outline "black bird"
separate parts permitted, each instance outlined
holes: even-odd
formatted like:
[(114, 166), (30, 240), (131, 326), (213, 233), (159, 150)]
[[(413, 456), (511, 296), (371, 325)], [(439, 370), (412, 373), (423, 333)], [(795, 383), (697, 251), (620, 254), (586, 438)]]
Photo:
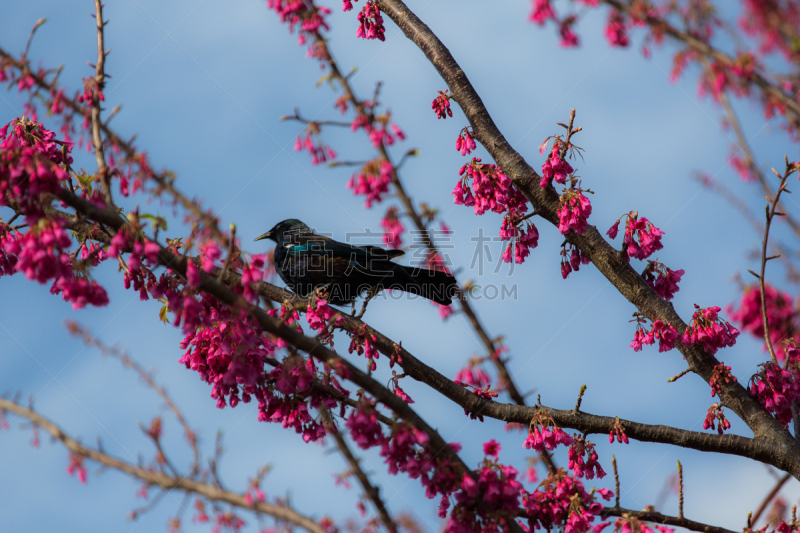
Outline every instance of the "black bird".
[(404, 266), (391, 262), (395, 258), (405, 254), (399, 250), (388, 250), (375, 246), (352, 246), (314, 233), (307, 225), (296, 219), (286, 219), (254, 240), (271, 239), (277, 243), (274, 254), (276, 270), (288, 287), (302, 297), (307, 297), (317, 288), (328, 293), (327, 301), (334, 305), (352, 304), (357, 297), (372, 289), (396, 289), (424, 297), (442, 305), (450, 305), (456, 282), (451, 273)]

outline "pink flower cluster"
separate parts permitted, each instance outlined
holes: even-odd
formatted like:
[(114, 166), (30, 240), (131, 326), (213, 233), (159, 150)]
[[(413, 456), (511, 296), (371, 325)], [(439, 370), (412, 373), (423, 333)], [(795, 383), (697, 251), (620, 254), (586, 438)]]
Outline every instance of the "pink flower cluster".
[[(598, 479), (604, 478), (606, 474), (599, 463), (594, 443), (584, 440), (584, 438), (576, 434), (572, 444), (568, 451), (568, 468), (573, 471), (576, 478), (582, 478), (593, 479), (596, 475)], [(587, 460), (584, 460), (584, 456), (587, 456)]]
[(730, 366), (724, 365), (724, 362), (721, 362), (713, 368), (712, 376), (709, 381), (709, 384), (711, 388), (711, 396), (720, 395), (722, 388), (725, 384), (739, 381), (736, 377), (732, 375)]
[(684, 346), (688, 346), (693, 343), (700, 344), (702, 348), (712, 354), (716, 353), (721, 348), (733, 346), (740, 332), (726, 321), (720, 318), (718, 314), (721, 308), (715, 306), (701, 309), (695, 304), (696, 309), (692, 321), (683, 334), (681, 341)]
[(558, 228), (561, 233), (565, 235), (574, 230), (579, 235), (584, 233), (588, 227), (587, 219), (591, 215), (592, 207), (588, 198), (583, 193), (583, 189), (572, 187), (561, 194), (559, 198), (559, 205), (557, 213), (559, 220)]
[(582, 254), (580, 250), (577, 246), (570, 243), (565, 243), (562, 247), (560, 254), (561, 258), (561, 270), (562, 278), (566, 279), (572, 271), (579, 271), (581, 265), (589, 264), (591, 261), (588, 256)]
[[(272, 359), (277, 345), (245, 310), (234, 310), (222, 305), (210, 296), (203, 294), (199, 301), (173, 286), (150, 288), (156, 297), (162, 289), (169, 302), (169, 308), (176, 313), (176, 326), (183, 318), (186, 335), (180, 346), (187, 351), (178, 361), (198, 373), (202, 380), (212, 385), (211, 397), (216, 400), (219, 408), (227, 406), (236, 407), (239, 402), (249, 403), (254, 398), (258, 401), (258, 421), (281, 423), (284, 428), (293, 428), (307, 442), (317, 440), (325, 435), (324, 427), (310, 416), (309, 409), (324, 405), (329, 409), (335, 409), (339, 404), (312, 387), (318, 373), (312, 358), (305, 359), (295, 355), (288, 356), (270, 372), (265, 369), (266, 361)], [(328, 369), (320, 381), (348, 395)], [(242, 293), (243, 289), (239, 286), (237, 292)]]
[(523, 444), (523, 448), (541, 451), (545, 449), (549, 451), (553, 450), (560, 444), (567, 446), (573, 444), (573, 439), (568, 434), (558, 427), (550, 416), (541, 411), (536, 413), (529, 426), (529, 431), (528, 436)]
[(629, 440), (625, 432), (624, 427), (621, 421), (617, 418), (616, 418), (611, 430), (609, 434), (609, 443), (613, 443), (616, 438), (618, 443), (622, 443), (629, 444)]
[(786, 426), (792, 420), (791, 403), (800, 398), (800, 369), (798, 365), (800, 361), (795, 357), (790, 362), (789, 368), (783, 368), (771, 362), (760, 365), (762, 369), (750, 378), (749, 388), (751, 396), (755, 397), (780, 423)]
[[(623, 249), (626, 254), (626, 258), (635, 258), (643, 260), (662, 248), (661, 236), (665, 233), (657, 228), (645, 217), (639, 217), (638, 212), (631, 211), (629, 214), (625, 215), (626, 219), (625, 234), (623, 242)], [(616, 222), (607, 232), (611, 239), (615, 239), (618, 233), (620, 218)]]
[(8, 232), (1, 240), (4, 262), (9, 266), (13, 265), (14, 272), (24, 272), (28, 280), (37, 280), (41, 285), (50, 280), (55, 280), (49, 292), (53, 294), (61, 294), (64, 300), (72, 303), (74, 309), (82, 308), (87, 305), (104, 306), (109, 302), (105, 289), (95, 282), (75, 275), (71, 258), (65, 251), (71, 244), (71, 240), (65, 231), (55, 220), (41, 219), (38, 224), (24, 234)]
[(571, 48), (579, 46), (579, 39), (577, 35), (573, 30), (573, 26), (577, 21), (577, 17), (573, 15), (570, 15), (559, 21), (559, 27), (560, 45), (565, 48)]
[(405, 230), (405, 228), (400, 221), (397, 212), (397, 207), (391, 205), (381, 220), (380, 224), (384, 231), (382, 238), (384, 245), (393, 249), (399, 249), (403, 243), (402, 236)]
[[(776, 355), (780, 361), (784, 361), (785, 355), (783, 340), (794, 338), (797, 334), (796, 317), (791, 295), (765, 283), (766, 309), (770, 336)], [(762, 318), (760, 287), (757, 283), (745, 288), (739, 303), (739, 310), (729, 306), (726, 310), (743, 331), (747, 332), (759, 339), (764, 339), (764, 326)], [(766, 351), (766, 343), (762, 348)]]
[[(527, 209), (527, 201), (523, 194), (513, 186), (511, 181), (499, 168), (492, 164), (482, 164), (480, 158), (473, 158), (471, 162), (461, 167), (459, 174), (461, 178), (453, 191), (454, 201), (457, 205), (473, 206), (476, 215), (482, 215), (488, 210), (498, 213), (509, 211), (524, 213)], [(472, 188), (469, 183), (470, 178), (472, 182)]]
[(259, 283), (263, 280), (266, 257), (264, 253), (251, 256), (250, 261), (242, 265), (241, 285), (243, 289), (243, 297), (251, 303), (257, 303), (259, 298), (258, 294), (251, 285)]
[(512, 467), (493, 463), (481, 467), (477, 480), (465, 473), (461, 480), (460, 490), (453, 496), (456, 502), (445, 530), (446, 533), (489, 532), (509, 531), (509, 521), (514, 521), (523, 489), (522, 485), (517, 479), (518, 471)]
[(473, 358), (469, 361), (468, 365), (460, 370), (455, 376), (454, 381), (459, 384), (465, 384), (477, 388), (482, 388), (490, 384), (491, 380), (481, 366), (482, 359)]
[(451, 97), (447, 94), (448, 90), (443, 91), (438, 91), (438, 96), (433, 101), (431, 107), (435, 112), (438, 119), (445, 119), (453, 116), (449, 101)]
[(298, 0), (267, 0), (267, 8), (272, 9), (279, 15), (281, 22), (288, 24), (290, 32), (294, 31), (296, 27), (299, 27), (298, 43), (302, 45), (305, 44), (308, 38), (312, 38), (320, 35), (322, 30), (326, 31), (330, 29), (324, 18), (331, 13), (330, 8), (315, 5), (314, 0), (296, 1)]
[[(674, 533), (673, 529), (669, 527), (656, 524), (652, 524), (652, 528), (646, 524), (641, 522), (639, 518), (625, 514), (624, 516), (616, 519), (614, 523), (614, 533), (654, 533), (653, 528), (660, 533)], [(601, 533), (606, 527), (610, 525), (610, 522), (604, 522), (592, 527), (592, 533)]]
[(522, 228), (522, 224), (514, 221), (521, 218), (521, 216), (512, 211), (504, 215), (499, 235), (502, 241), (511, 241), (501, 257), (504, 262), (509, 263), (514, 262), (521, 265), (530, 253), (530, 249), (538, 246), (539, 233), (535, 225), (529, 220), (525, 221), (525, 229)]
[(69, 179), (69, 173), (59, 165), (68, 165), (72, 163), (72, 158), (69, 154), (73, 144), (56, 141), (54, 132), (47, 130), (40, 124), (23, 118), (12, 121), (0, 129), (0, 206), (8, 206), (10, 197), (16, 202), (30, 225), (43, 216), (38, 198), (44, 193), (55, 193), (61, 186), (61, 182)]
[(307, 133), (304, 139), (300, 134), (296, 140), (294, 146), (294, 151), (300, 151), (304, 149), (312, 156), (311, 164), (314, 165), (327, 162), (326, 161), (335, 159), (337, 155), (335, 151), (322, 143), (317, 135), (317, 144), (314, 143), (311, 133)]
[(750, 53), (744, 53), (737, 56), (734, 63), (730, 65), (716, 61), (711, 63), (705, 75), (701, 80), (699, 86), (699, 92), (701, 96), (709, 92), (715, 101), (719, 101), (721, 94), (729, 90), (739, 97), (750, 96), (750, 81), (755, 73), (761, 66), (755, 57)]
[(326, 300), (319, 298), (315, 298), (313, 305), (309, 305), (306, 311), (306, 319), (310, 328), (318, 333), (321, 342), (326, 343), (332, 343), (333, 330), (328, 328), (328, 322), (336, 316), (335, 323), (336, 327), (344, 322), (344, 318), (339, 311), (331, 308)]
[(456, 150), (460, 152), (462, 156), (468, 155), (474, 150), (476, 149), (476, 144), (470, 132), (468, 127), (464, 127), (459, 134), (456, 143)]
[(5, 249), (6, 245), (12, 241), (16, 241), (19, 233), (9, 229), (8, 225), (0, 222), (0, 276), (7, 275), (13, 275), (16, 271), (16, 266), (18, 259), (16, 255), (12, 253), (6, 254)]
[(376, 339), (375, 335), (369, 332), (365, 323), (360, 328), (354, 331), (351, 335), (351, 342), (348, 349), (349, 353), (355, 352), (359, 355), (363, 355), (368, 359), (370, 368), (373, 372), (377, 368), (376, 361), (380, 355), (375, 345)]
[(453, 307), (449, 306), (442, 305), (435, 302), (431, 302), (437, 309), (439, 313), (440, 319), (445, 320), (451, 316), (454, 312)]
[(541, 26), (549, 19), (555, 19), (556, 15), (550, 3), (550, 0), (533, 0), (532, 5), (532, 10), (529, 16), (529, 20)]
[(668, 301), (672, 299), (679, 290), (678, 284), (685, 273), (685, 270), (681, 269), (674, 271), (667, 267), (663, 264), (656, 261), (648, 261), (648, 265), (643, 275), (645, 280), (655, 291), (660, 297)]
[[(561, 159), (561, 151), (564, 143), (557, 138), (553, 144), (550, 155), (542, 166), (542, 179), (539, 184), (543, 189), (552, 184), (553, 181), (560, 184), (564, 184), (568, 176), (574, 172), (573, 168), (565, 159)], [(543, 152), (549, 137), (540, 147), (540, 152)]]
[(491, 439), (491, 440), (484, 443), (483, 446), (484, 456), (493, 457), (496, 461), (499, 457), (499, 453), (502, 447), (495, 439)]
[(377, 39), (381, 41), (385, 41), (385, 29), (383, 25), (383, 19), (379, 9), (374, 1), (368, 1), (362, 10), (358, 15), (359, 26), (356, 32), (356, 37), (368, 39)]
[(365, 208), (371, 208), (373, 202), (381, 202), (384, 194), (388, 193), (389, 186), (392, 180), (393, 172), (394, 168), (390, 162), (382, 158), (378, 158), (367, 162), (357, 176), (353, 175), (347, 185), (348, 188), (353, 190), (354, 195), (366, 195)]
[(605, 28), (605, 35), (611, 46), (626, 47), (629, 45), (629, 41), (625, 25), (624, 19), (621, 13), (615, 9), (610, 10), (608, 21)]
[(383, 444), (385, 440), (375, 409), (374, 405), (364, 400), (361, 403), (358, 408), (353, 410), (345, 423), (350, 433), (351, 439), (357, 444), (359, 448), (366, 450)]
[(646, 325), (647, 319), (642, 317), (637, 317), (637, 327), (634, 338), (630, 346), (636, 352), (641, 351), (643, 346), (653, 345), (657, 339), (659, 343), (659, 352), (664, 352), (673, 349), (679, 338), (677, 330), (670, 324), (664, 322), (660, 319), (653, 321), (651, 330), (645, 330), (642, 324)]
[(556, 527), (563, 527), (564, 533), (584, 533), (588, 532), (595, 517), (600, 515), (603, 505), (596, 500), (597, 494), (606, 500), (612, 499), (614, 492), (604, 488), (589, 494), (585, 489), (583, 483), (576, 478), (569, 475), (559, 468), (557, 472), (548, 474), (537, 490), (528, 495), (523, 495), (522, 503), (528, 514), (529, 526), (528, 531), (532, 533), (535, 529), (543, 529), (550, 531)]
[(724, 408), (716, 401), (708, 410), (703, 425), (704, 429), (716, 429), (721, 436), (725, 430), (730, 429), (731, 425), (724, 415)]
[(744, 0), (743, 4), (744, 10), (739, 20), (740, 27), (750, 36), (760, 40), (760, 51), (765, 54), (775, 51), (780, 51), (787, 59), (796, 60), (798, 52), (791, 39), (791, 35), (784, 32), (782, 28), (786, 27), (797, 28), (800, 23), (800, 6), (793, 2), (781, 2), (758, 0)]
[(84, 464), (85, 457), (75, 452), (71, 452), (69, 457), (70, 461), (69, 465), (67, 467), (67, 473), (71, 476), (77, 474), (78, 479), (82, 484), (86, 484), (87, 480), (87, 470)]
[[(401, 141), (405, 140), (405, 135), (401, 128), (396, 123), (385, 120), (376, 120), (372, 125), (368, 124), (363, 127), (368, 132), (370, 141), (374, 148), (378, 148), (383, 144), (387, 146), (392, 146), (395, 142), (395, 137)], [(391, 128), (391, 134), (387, 128), (387, 122), (389, 130)], [(377, 122), (377, 127), (374, 126)]]
[(84, 87), (84, 91), (78, 96), (77, 101), (80, 103), (85, 103), (90, 107), (93, 103), (94, 97), (97, 96), (98, 101), (105, 101), (104, 94), (99, 88), (96, 78), (92, 77), (83, 77)]

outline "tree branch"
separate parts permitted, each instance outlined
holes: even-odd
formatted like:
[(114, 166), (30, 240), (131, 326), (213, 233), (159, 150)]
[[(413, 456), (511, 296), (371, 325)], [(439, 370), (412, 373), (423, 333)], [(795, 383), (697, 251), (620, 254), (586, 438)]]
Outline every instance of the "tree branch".
[(323, 416), (328, 434), (333, 436), (339, 451), (348, 463), (351, 472), (355, 475), (362, 487), (366, 496), (369, 497), (379, 514), (381, 521), (390, 533), (398, 533), (397, 525), (388, 512), (388, 510), (380, 495), (379, 487), (373, 486), (368, 477), (360, 465), (360, 459), (354, 456), (343, 436), (335, 426), (332, 421), (330, 413), (323, 408)]
[[(525, 195), (540, 216), (555, 226), (557, 222), (558, 195), (552, 187), (543, 188), (539, 187), (539, 176), (502, 135), (464, 72), (441, 41), (401, 0), (377, 0), (378, 7), (397, 24), (407, 37), (417, 45), (437, 70), (448, 86), (453, 97), (460, 106), (469, 120), (476, 138), (483, 144), (495, 161)], [(681, 335), (687, 327), (670, 303), (660, 298), (655, 292), (619, 253), (607, 243), (594, 226), (590, 226), (582, 236), (571, 233), (565, 239), (577, 246), (582, 252), (626, 299), (635, 305), (639, 312), (652, 319), (660, 318), (674, 327)], [(791, 455), (800, 456), (800, 448), (785, 428), (776, 420), (737, 382), (724, 383), (720, 396), (723, 405), (733, 410), (751, 429), (758, 438), (774, 440), (777, 446)], [(707, 382), (711, 379), (714, 367), (720, 362), (712, 355), (705, 352), (695, 345), (688, 346), (678, 345), (678, 349), (697, 374)]]
[(101, 451), (84, 446), (69, 436), (56, 424), (33, 411), (7, 399), (0, 398), (0, 409), (10, 411), (29, 420), (46, 431), (55, 439), (60, 441), (68, 450), (105, 466), (122, 472), (143, 481), (149, 485), (156, 485), (165, 490), (179, 490), (189, 493), (194, 493), (215, 501), (224, 502), (242, 508), (265, 514), (307, 530), (311, 533), (326, 533), (326, 530), (315, 521), (289, 508), (255, 500), (251, 505), (247, 503), (244, 496), (184, 476), (172, 476), (156, 471), (150, 471), (144, 468), (113, 457)]

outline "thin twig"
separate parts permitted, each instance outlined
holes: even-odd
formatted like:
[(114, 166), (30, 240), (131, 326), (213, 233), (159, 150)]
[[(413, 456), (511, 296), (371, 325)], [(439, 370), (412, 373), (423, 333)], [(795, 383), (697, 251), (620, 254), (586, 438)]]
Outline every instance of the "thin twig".
[(312, 519), (302, 515), (290, 508), (259, 501), (247, 503), (244, 495), (223, 490), (206, 483), (187, 477), (172, 476), (159, 472), (149, 471), (145, 468), (111, 456), (101, 451), (84, 446), (72, 438), (53, 422), (33, 411), (7, 399), (0, 398), (0, 409), (10, 411), (29, 420), (46, 431), (55, 439), (59, 441), (70, 451), (105, 466), (139, 479), (150, 485), (155, 485), (167, 490), (176, 490), (198, 494), (212, 500), (227, 503), (245, 509), (249, 509), (301, 527), (312, 533), (326, 533), (325, 529)]
[(113, 200), (111, 192), (109, 170), (106, 164), (101, 133), (102, 123), (100, 116), (101, 111), (100, 102), (100, 96), (105, 86), (105, 74), (104, 69), (106, 52), (104, 45), (104, 36), (103, 5), (100, 0), (95, 0), (95, 13), (97, 28), (97, 61), (95, 67), (95, 86), (92, 91), (91, 109), (92, 129), (92, 137), (98, 171), (98, 180), (101, 185), (107, 208), (111, 209), (113, 205)]
[(385, 504), (380, 495), (380, 490), (370, 482), (368, 477), (360, 465), (360, 459), (354, 456), (343, 436), (333, 422), (330, 412), (323, 408), (321, 412), (328, 435), (332, 435), (340, 452), (347, 462), (351, 471), (359, 481), (363, 489), (366, 496), (369, 497), (379, 514), (381, 521), (390, 533), (397, 533), (398, 530), (397, 525), (389, 514)]
[(777, 495), (786, 482), (791, 478), (791, 474), (786, 474), (777, 481), (773, 487), (767, 494), (757, 509), (753, 514), (751, 520), (751, 527), (755, 525), (770, 503)]
[(769, 203), (766, 207), (766, 220), (764, 236), (762, 243), (761, 260), (761, 265), (759, 281), (761, 300), (761, 309), (765, 341), (771, 359), (774, 364), (778, 364), (777, 357), (771, 340), (769, 326), (767, 310), (765, 280), (765, 271), (767, 262), (773, 257), (767, 257), (767, 249), (770, 229), (774, 216), (782, 216), (782, 213), (777, 213), (777, 208), (780, 197), (784, 191), (788, 192), (786, 188), (788, 177), (798, 168), (794, 165), (790, 166), (787, 159), (785, 170), (783, 176), (780, 176), (780, 183), (774, 198), (767, 198)]

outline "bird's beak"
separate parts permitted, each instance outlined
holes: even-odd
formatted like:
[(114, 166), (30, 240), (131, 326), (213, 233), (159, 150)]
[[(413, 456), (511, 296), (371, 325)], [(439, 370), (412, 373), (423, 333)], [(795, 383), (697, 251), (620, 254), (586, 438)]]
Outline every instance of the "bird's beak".
[(269, 231), (261, 235), (254, 239), (256, 241), (273, 238), (272, 237), (273, 235), (271, 231)]

